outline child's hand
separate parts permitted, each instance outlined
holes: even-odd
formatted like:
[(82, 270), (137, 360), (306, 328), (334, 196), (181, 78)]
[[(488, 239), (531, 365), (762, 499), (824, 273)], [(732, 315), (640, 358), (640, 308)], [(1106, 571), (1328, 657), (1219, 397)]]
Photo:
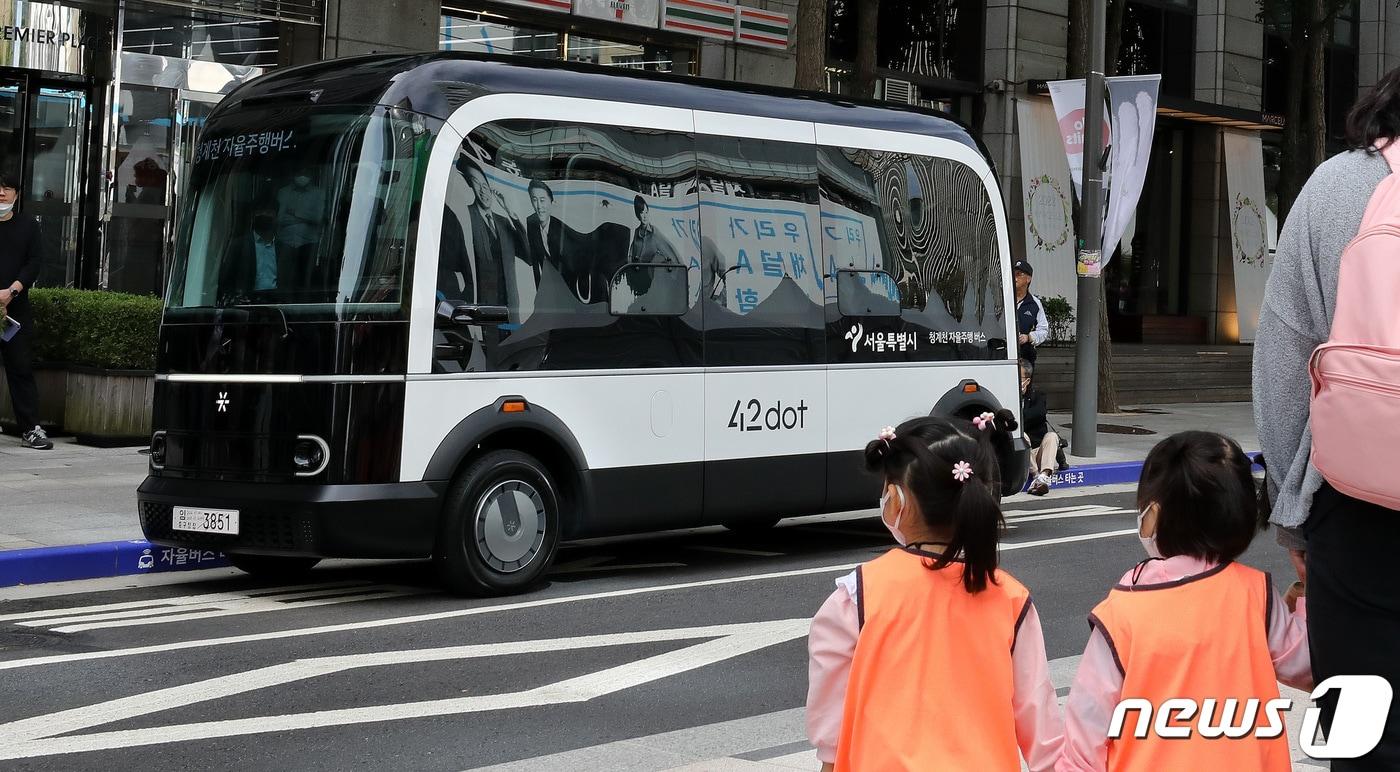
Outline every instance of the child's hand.
[(823, 763), (821, 768), (821, 772), (834, 772), (834, 764), (830, 763)]
[(1284, 597), (1284, 601), (1290, 613), (1296, 612), (1296, 606), (1297, 600), (1305, 595), (1305, 586), (1303, 582), (1299, 581), (1292, 584), (1287, 591)]

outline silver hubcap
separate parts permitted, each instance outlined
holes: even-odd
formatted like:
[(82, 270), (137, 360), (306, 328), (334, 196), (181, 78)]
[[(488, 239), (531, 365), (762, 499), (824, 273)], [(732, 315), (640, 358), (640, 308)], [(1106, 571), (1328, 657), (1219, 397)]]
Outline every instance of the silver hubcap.
[(475, 516), (475, 537), (477, 550), (485, 562), (495, 570), (504, 573), (512, 573), (525, 567), (539, 554), (545, 538), (546, 514), (543, 498), (535, 487), (523, 481), (511, 480), (496, 485), (480, 499)]

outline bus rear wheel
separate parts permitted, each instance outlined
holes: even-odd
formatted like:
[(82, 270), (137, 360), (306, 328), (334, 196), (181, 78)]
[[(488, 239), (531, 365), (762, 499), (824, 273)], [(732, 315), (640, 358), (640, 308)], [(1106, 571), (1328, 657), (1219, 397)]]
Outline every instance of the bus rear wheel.
[(507, 595), (526, 591), (541, 581), (554, 558), (559, 539), (559, 502), (555, 483), (547, 468), (534, 457), (517, 451), (492, 451), (471, 463), (454, 481), (445, 499), (435, 558), (439, 578), (450, 591), (460, 594), (484, 596)]
[(321, 561), (317, 558), (310, 557), (240, 554), (228, 554), (227, 558), (233, 566), (255, 577), (280, 580), (300, 578)]

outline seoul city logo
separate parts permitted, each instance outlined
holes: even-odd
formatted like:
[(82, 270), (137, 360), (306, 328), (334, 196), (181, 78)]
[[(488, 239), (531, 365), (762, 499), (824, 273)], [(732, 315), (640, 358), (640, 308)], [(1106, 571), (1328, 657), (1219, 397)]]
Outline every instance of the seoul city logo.
[(844, 336), (844, 338), (851, 341), (851, 348), (852, 352), (857, 352), (859, 343), (863, 337), (863, 326), (857, 322)]
[[(1162, 739), (1188, 739), (1195, 732), (1205, 739), (1237, 739), (1249, 736), (1259, 739), (1275, 739), (1285, 732), (1283, 713), (1291, 709), (1293, 701), (1284, 697), (1263, 702), (1257, 698), (1219, 700), (1212, 698), (1199, 701), (1187, 698), (1168, 699), (1155, 708), (1149, 700), (1131, 697), (1120, 702), (1114, 710), (1108, 733), (1110, 739), (1122, 739), (1129, 712), (1138, 714), (1131, 736), (1144, 740), (1150, 733)], [(1392, 687), (1383, 677), (1368, 675), (1341, 675), (1331, 677), (1316, 686), (1310, 696), (1314, 702), (1333, 691), (1337, 693), (1336, 709), (1329, 735), (1324, 743), (1317, 743), (1320, 709), (1310, 706), (1304, 714), (1299, 746), (1312, 759), (1347, 759), (1361, 757), (1375, 748), (1381, 738), (1393, 697)]]
[(231, 401), (229, 400), (227, 392), (219, 392), (218, 397), (215, 401), (216, 407), (216, 411), (222, 413), (226, 413)]

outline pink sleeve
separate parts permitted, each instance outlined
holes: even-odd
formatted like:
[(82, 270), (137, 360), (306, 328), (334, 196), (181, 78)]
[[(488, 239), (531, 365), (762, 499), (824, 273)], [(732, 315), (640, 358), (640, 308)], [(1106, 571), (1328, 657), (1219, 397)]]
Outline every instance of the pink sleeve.
[(1286, 685), (1304, 691), (1311, 691), (1314, 685), (1307, 632), (1305, 598), (1298, 598), (1295, 612), (1290, 613), (1281, 596), (1271, 588), (1271, 605), (1268, 629), (1268, 644), (1277, 679)]
[(847, 589), (839, 586), (822, 606), (812, 621), (809, 637), (809, 685), (806, 716), (809, 740), (816, 747), (818, 759), (824, 763), (834, 763), (841, 730), (846, 690), (852, 661), (859, 632), (859, 622), (856, 603)]
[(1110, 643), (1097, 625), (1092, 631), (1065, 706), (1065, 738), (1064, 751), (1056, 767), (1057, 772), (1100, 772), (1107, 768), (1108, 730), (1112, 715), (1120, 699), (1123, 679)]
[(1064, 726), (1054, 687), (1050, 678), (1041, 624), (1034, 606), (1028, 599), (1023, 618), (1018, 627), (1012, 652), (1014, 689), (1013, 700), (1017, 740), (1023, 757), (1030, 772), (1051, 772), (1061, 754), (1064, 737)]

